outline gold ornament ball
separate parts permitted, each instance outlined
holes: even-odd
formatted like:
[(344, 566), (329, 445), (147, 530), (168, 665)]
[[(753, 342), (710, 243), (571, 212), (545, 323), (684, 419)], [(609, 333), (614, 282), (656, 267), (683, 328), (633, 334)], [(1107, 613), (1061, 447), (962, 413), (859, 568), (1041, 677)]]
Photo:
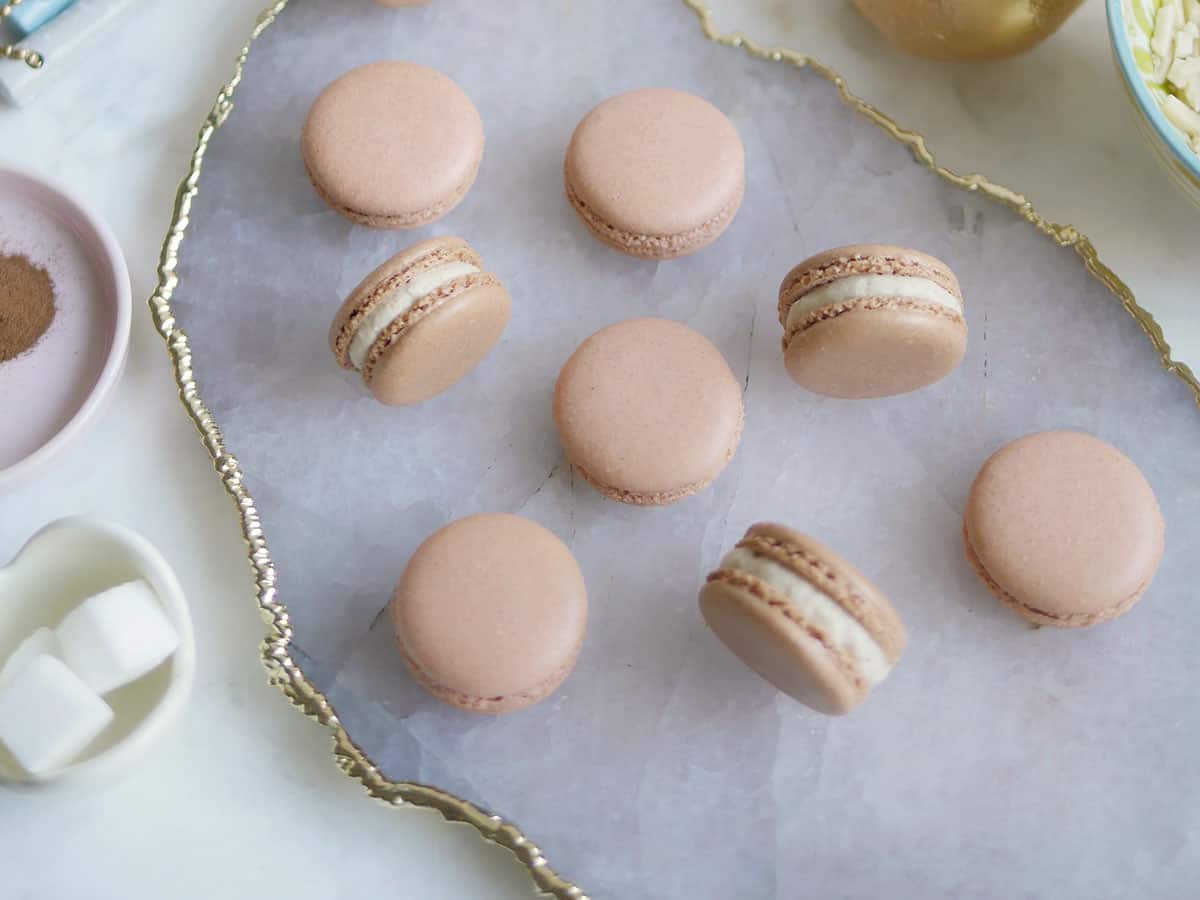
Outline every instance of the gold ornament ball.
[(892, 42), (906, 52), (933, 59), (956, 60), (999, 58), (1019, 53), (1031, 48), (1054, 33), (1083, 0), (852, 0), (852, 4)]

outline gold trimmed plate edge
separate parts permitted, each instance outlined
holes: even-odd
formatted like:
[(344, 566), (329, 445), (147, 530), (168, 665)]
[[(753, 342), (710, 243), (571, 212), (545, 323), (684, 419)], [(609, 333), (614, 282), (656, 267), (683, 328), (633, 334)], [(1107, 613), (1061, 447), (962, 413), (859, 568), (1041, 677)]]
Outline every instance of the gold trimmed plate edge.
[[(218, 425), (199, 392), (187, 336), (177, 324), (170, 302), (179, 283), (177, 265), (209, 142), (231, 113), (234, 97), (254, 42), (278, 19), (291, 0), (277, 0), (261, 12), (249, 38), (236, 57), (233, 75), (223, 86), (202, 125), (185, 176), (177, 190), (171, 222), (160, 253), (157, 285), (148, 302), (156, 328), (166, 342), (181, 400), (202, 439), (225, 488), (237, 506), (255, 580), (257, 604), (269, 631), (259, 647), (269, 680), (302, 714), (329, 729), (336, 765), (375, 799), (392, 806), (412, 806), (436, 811), (449, 822), (469, 825), (488, 841), (509, 851), (527, 869), (539, 894), (564, 900), (589, 900), (584, 891), (555, 872), (539, 849), (513, 824), (435, 786), (389, 780), (351, 738), (326, 697), (308, 680), (290, 652), (293, 633), (287, 608), (277, 597), (276, 573), (253, 498), (245, 486), (239, 462), (226, 448)], [(1022, 194), (998, 184), (977, 173), (963, 175), (940, 165), (921, 134), (908, 130), (852, 92), (841, 75), (812, 56), (784, 48), (769, 48), (738, 32), (721, 33), (711, 9), (699, 0), (680, 0), (696, 15), (705, 38), (719, 45), (742, 50), (757, 59), (811, 69), (838, 90), (841, 100), (911, 151), (915, 161), (957, 188), (978, 193), (1007, 206), (1061, 247), (1074, 248), (1088, 272), (1109, 290), (1147, 335), (1165, 369), (1186, 383), (1200, 406), (1200, 381), (1187, 365), (1174, 359), (1161, 327), (1150, 312), (1141, 306), (1126, 283), (1103, 261), (1089, 238), (1074, 226), (1052, 222), (1037, 213), (1033, 203)]]

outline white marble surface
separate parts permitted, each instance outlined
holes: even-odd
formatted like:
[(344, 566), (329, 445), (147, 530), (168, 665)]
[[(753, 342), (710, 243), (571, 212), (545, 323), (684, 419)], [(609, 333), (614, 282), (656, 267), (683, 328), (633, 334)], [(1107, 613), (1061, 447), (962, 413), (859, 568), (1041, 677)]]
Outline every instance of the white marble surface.
[[(35, 482), (0, 500), (0, 558), (7, 558), (37, 527), (58, 516), (92, 511), (146, 532), (175, 563), (196, 611), (200, 662), (197, 701), (188, 720), (134, 778), (78, 801), (5, 796), (0, 803), (0, 844), (4, 851), (6, 892), (22, 898), (265, 896), (276, 892), (296, 897), (375, 896), (386, 883), (398, 897), (526, 897), (521, 875), (468, 834), (420, 814), (395, 814), (367, 804), (329, 762), (325, 739), (266, 686), (255, 656), (261, 626), (250, 605), (248, 574), (231, 507), (176, 399), (161, 342), (145, 314), (136, 320), (129, 371), (110, 412), (92, 433)], [(1102, 27), (1102, 3), (1092, 0), (1056, 41), (1021, 61), (976, 67), (913, 67), (886, 88), (901, 121), (930, 132), (933, 149), (951, 165), (978, 169), (1027, 191), (1045, 213), (1080, 225), (1163, 322), (1178, 358), (1200, 366), (1200, 335), (1187, 306), (1185, 273), (1199, 217), (1172, 193), (1125, 118)], [(198, 125), (252, 21), (260, 0), (235, 0), (219, 5), (143, 0), (108, 48), (94, 54), (31, 110), (0, 112), (0, 158), (37, 167), (66, 181), (107, 215), (128, 253), (136, 297), (148, 296), (175, 185), (186, 166)], [(843, 27), (872, 64), (898, 66), (888, 51), (834, 0), (720, 0), (721, 22), (758, 32), (785, 23), (801, 47), (815, 25)], [(1167, 247), (1168, 266), (1138, 249)], [(1077, 102), (1095, 89), (1103, 94), (1087, 108)], [(153, 503), (140, 488), (148, 483), (156, 488)]]

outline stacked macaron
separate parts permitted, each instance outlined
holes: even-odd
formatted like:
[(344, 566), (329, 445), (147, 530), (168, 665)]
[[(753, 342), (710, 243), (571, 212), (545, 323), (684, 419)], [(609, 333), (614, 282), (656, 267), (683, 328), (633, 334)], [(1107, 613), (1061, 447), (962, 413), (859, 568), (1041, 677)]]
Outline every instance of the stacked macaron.
[(886, 678), (905, 648), (906, 636), (901, 620), (883, 594), (848, 562), (812, 538), (780, 525), (756, 524), (711, 574), (700, 594), (700, 606), (706, 621), (723, 643), (749, 667), (789, 696), (827, 714), (845, 714), (864, 701), (871, 690)]
[(1114, 447), (1090, 435), (1065, 430), (1030, 434), (1001, 448), (986, 461), (972, 486), (964, 516), (963, 535), (967, 558), (985, 585), (1006, 605), (1035, 624), (1065, 627), (1089, 626), (1110, 620), (1127, 611), (1145, 594), (1164, 552), (1165, 526), (1152, 488), (1135, 464)]
[(483, 270), (482, 259), (464, 240), (450, 237), (424, 241), (395, 255), (366, 277), (345, 300), (334, 319), (330, 334), (330, 346), (341, 367), (358, 372), (378, 401), (390, 405), (416, 404), (446, 390), (472, 370), (498, 342), (512, 314), (510, 297), (496, 276)]
[(602, 102), (583, 119), (573, 135), (565, 160), (565, 194), (589, 231), (603, 243), (633, 256), (662, 260), (688, 255), (709, 245), (729, 227), (741, 203), (745, 184), (744, 149), (736, 128), (722, 112), (703, 98), (678, 90), (648, 89), (627, 92)]
[(742, 390), (720, 351), (702, 335), (681, 323), (656, 318), (626, 320), (604, 328), (584, 341), (561, 369), (554, 395), (554, 416), (566, 456), (582, 479), (610, 500), (642, 506), (661, 506), (676, 502), (707, 488), (733, 458), (743, 430)]
[(510, 712), (535, 704), (551, 694), (570, 674), (582, 647), (587, 615), (585, 581), (571, 552), (555, 535), (528, 519), (512, 515), (483, 514), (454, 521), (427, 539), (411, 558), (389, 606), (401, 655), (416, 680), (437, 698), (466, 711), (493, 713)]
[(485, 147), (482, 118), (468, 96), (451, 78), (433, 69), (412, 63), (388, 61), (369, 64), (351, 70), (330, 84), (314, 101), (303, 129), (302, 148), (305, 165), (315, 190), (331, 207), (357, 224), (379, 228), (404, 229), (424, 226), (446, 215), (462, 201), (475, 181)]
[(905, 393), (937, 382), (958, 367), (966, 353), (967, 331), (962, 293), (955, 275), (945, 263), (924, 253), (892, 246), (858, 245), (826, 251), (803, 261), (788, 273), (779, 290), (779, 318), (784, 330), (784, 352), (787, 371), (797, 383), (817, 393), (837, 398), (876, 398)]

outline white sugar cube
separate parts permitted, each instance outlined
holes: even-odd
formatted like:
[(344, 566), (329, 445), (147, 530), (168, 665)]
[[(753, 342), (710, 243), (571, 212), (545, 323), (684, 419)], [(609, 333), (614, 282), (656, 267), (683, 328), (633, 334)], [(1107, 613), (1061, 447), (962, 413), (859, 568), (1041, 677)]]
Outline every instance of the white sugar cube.
[(57, 638), (51, 628), (41, 627), (21, 643), (0, 669), (0, 688), (7, 683), (33, 658), (40, 655), (60, 656), (60, 650)]
[(179, 644), (179, 637), (149, 585), (141, 580), (118, 585), (86, 600), (64, 618), (56, 630), (64, 661), (97, 693), (106, 694), (147, 674), (174, 653)]
[(42, 653), (29, 659), (0, 690), (0, 741), (27, 772), (37, 775), (59, 768), (73, 761), (109, 725), (114, 715), (113, 710), (59, 659)]

